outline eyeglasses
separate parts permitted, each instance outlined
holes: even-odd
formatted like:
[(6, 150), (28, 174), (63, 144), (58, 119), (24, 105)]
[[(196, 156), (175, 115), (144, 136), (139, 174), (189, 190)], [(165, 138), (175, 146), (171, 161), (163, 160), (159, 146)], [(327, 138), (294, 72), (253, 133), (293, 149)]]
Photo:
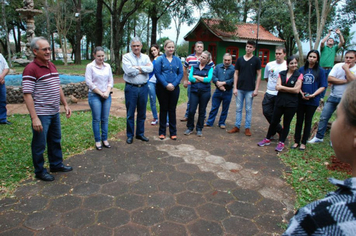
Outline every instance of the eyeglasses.
[(48, 47), (46, 48), (38, 49), (44, 52), (49, 51), (51, 51), (51, 49), (52, 48)]

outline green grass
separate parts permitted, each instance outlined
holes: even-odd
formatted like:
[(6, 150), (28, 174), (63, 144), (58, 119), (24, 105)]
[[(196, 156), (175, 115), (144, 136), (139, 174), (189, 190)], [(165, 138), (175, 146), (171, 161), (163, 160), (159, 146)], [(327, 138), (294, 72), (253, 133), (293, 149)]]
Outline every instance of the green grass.
[[(0, 168), (0, 177), (1, 181), (0, 198), (12, 192), (13, 189), (23, 180), (34, 175), (31, 154), (31, 147), (30, 147), (32, 138), (31, 121), (29, 115), (13, 115), (8, 118), (14, 125), (0, 125), (0, 159), (1, 163)], [(91, 123), (92, 121), (91, 112), (73, 112), (72, 117), (68, 119), (61, 113), (62, 143), (63, 154), (65, 159), (73, 155), (81, 153), (90, 148), (93, 148), (95, 143), (93, 135)], [(115, 135), (126, 127), (126, 119), (110, 116), (109, 125), (109, 139), (115, 139)], [(45, 159), (47, 162), (47, 157), (45, 153)]]
[[(280, 156), (283, 163), (290, 167), (291, 171), (286, 172), (286, 178), (288, 182), (294, 189), (296, 193), (296, 199), (295, 208), (297, 209), (311, 202), (324, 197), (328, 192), (336, 190), (335, 186), (329, 183), (328, 178), (331, 177), (342, 180), (351, 177), (345, 172), (333, 171), (327, 169), (327, 164), (331, 164), (330, 157), (334, 155), (334, 151), (330, 145), (330, 132), (328, 131), (325, 135), (323, 143), (313, 144), (307, 144), (306, 151), (294, 150), (291, 149)], [(294, 136), (295, 118), (291, 125), (291, 131), (289, 135), (290, 140), (289, 144), (292, 145)], [(315, 113), (312, 124), (319, 121), (320, 111)], [(330, 121), (335, 119), (334, 115)]]

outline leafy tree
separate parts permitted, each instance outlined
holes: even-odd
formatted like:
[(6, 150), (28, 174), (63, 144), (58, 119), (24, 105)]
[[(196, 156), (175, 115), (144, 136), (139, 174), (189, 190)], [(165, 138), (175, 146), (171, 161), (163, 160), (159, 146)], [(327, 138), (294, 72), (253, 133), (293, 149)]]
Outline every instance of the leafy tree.
[[(169, 16), (168, 12), (174, 11), (180, 8), (187, 7), (184, 5), (186, 5), (188, 1), (186, 0), (152, 0), (148, 5), (148, 14), (151, 20), (152, 27), (151, 40), (151, 44), (152, 44), (156, 43), (157, 39), (157, 32), (158, 22), (161, 17), (165, 16)], [(170, 24), (170, 19), (169, 22)]]
[[(316, 36), (314, 45), (313, 49), (317, 49), (321, 39), (321, 35), (324, 29), (327, 24), (328, 16), (330, 20), (329, 15), (336, 5), (340, 0), (320, 0), (321, 2), (318, 0), (315, 0), (313, 6), (315, 10), (316, 20)], [(290, 19), (292, 27), (295, 40), (298, 46), (299, 56), (299, 63), (300, 65), (304, 64), (303, 50), (301, 42), (302, 40), (298, 29), (296, 23), (295, 10), (296, 10), (295, 6), (295, 2), (291, 0), (285, 0), (288, 7), (290, 15)], [(312, 1), (308, 1), (308, 10), (312, 3)], [(311, 17), (309, 17), (309, 22), (311, 22)], [(307, 29), (306, 25), (303, 26)], [(299, 3), (304, 1), (298, 1)], [(312, 39), (311, 35), (309, 38)]]
[(176, 46), (176, 55), (180, 57), (186, 57), (190, 54), (188, 53), (189, 51), (189, 42), (185, 41), (181, 44)]
[(124, 28), (126, 23), (131, 15), (135, 13), (138, 10), (145, 5), (145, 0), (104, 0), (103, 3), (108, 10), (112, 18), (111, 19), (112, 25), (111, 23), (112, 37), (111, 41), (112, 45), (112, 49), (114, 53), (111, 59), (112, 59), (114, 63), (115, 73), (119, 73), (120, 67), (120, 63), (121, 55), (120, 50), (124, 44), (124, 39), (121, 37), (124, 33)]
[(170, 15), (173, 20), (176, 31), (176, 36), (175, 45), (179, 44), (178, 43), (178, 39), (180, 34), (181, 26), (184, 22), (187, 23), (188, 26), (192, 25), (196, 20), (193, 16), (193, 5), (189, 2), (188, 2), (186, 7), (182, 8), (177, 8), (172, 11)]

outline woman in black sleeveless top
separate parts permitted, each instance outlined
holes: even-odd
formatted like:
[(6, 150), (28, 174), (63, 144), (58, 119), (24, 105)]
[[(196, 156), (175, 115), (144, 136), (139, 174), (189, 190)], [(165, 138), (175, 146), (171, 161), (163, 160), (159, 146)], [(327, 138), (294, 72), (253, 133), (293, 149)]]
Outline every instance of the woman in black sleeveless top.
[(266, 138), (257, 144), (259, 146), (266, 146), (270, 145), (270, 139), (276, 131), (277, 126), (280, 122), (281, 118), (283, 114), (283, 127), (282, 134), (280, 135), (278, 144), (275, 150), (281, 152), (284, 148), (284, 143), (288, 135), (290, 127), (290, 124), (297, 110), (298, 104), (298, 94), (301, 88), (303, 76), (298, 70), (298, 63), (296, 57), (292, 56), (287, 59), (287, 70), (280, 72), (276, 87), (278, 94), (276, 100), (275, 106), (271, 123), (269, 127), (268, 132)]

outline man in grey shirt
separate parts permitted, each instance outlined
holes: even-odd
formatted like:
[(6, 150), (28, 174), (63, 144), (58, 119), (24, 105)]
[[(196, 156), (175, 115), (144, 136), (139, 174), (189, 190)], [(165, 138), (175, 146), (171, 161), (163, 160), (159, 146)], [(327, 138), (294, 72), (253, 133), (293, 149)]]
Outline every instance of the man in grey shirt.
[(126, 131), (127, 135), (127, 139), (126, 142), (130, 145), (133, 141), (134, 131), (135, 111), (137, 107), (136, 130), (136, 139), (139, 139), (148, 143), (149, 139), (144, 136), (144, 125), (146, 117), (146, 107), (148, 95), (148, 87), (147, 82), (149, 73), (153, 71), (153, 65), (147, 55), (141, 53), (142, 45), (141, 40), (137, 37), (132, 39), (130, 44), (131, 48), (131, 52), (127, 53), (123, 56), (122, 64), (124, 72), (124, 79), (126, 83), (125, 88), (125, 101), (127, 113), (127, 127)]

